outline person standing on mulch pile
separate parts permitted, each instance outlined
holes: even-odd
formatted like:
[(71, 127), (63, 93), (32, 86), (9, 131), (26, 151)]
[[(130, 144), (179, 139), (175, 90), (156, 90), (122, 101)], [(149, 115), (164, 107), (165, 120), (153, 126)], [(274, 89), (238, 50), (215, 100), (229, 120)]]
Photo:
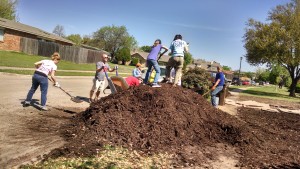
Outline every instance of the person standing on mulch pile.
[(172, 57), (168, 60), (168, 62), (166, 66), (166, 81), (169, 82), (170, 82), (170, 73), (172, 68), (176, 69), (175, 70), (175, 78), (173, 84), (174, 88), (177, 85), (182, 73), (182, 70), (184, 62), (184, 53), (187, 52), (188, 52), (188, 45), (184, 40), (183, 42), (182, 37), (180, 34), (176, 34), (178, 35), (175, 35), (174, 39), (170, 46), (171, 52)]
[(217, 69), (218, 73), (217, 73), (215, 78), (215, 82), (211, 89), (211, 104), (215, 107), (217, 107), (216, 96), (220, 91), (222, 91), (224, 84), (225, 80), (224, 76), (225, 77), (223, 73), (221, 68), (218, 65)]
[[(105, 88), (105, 75), (104, 71), (108, 72), (106, 71), (112, 72), (116, 70), (117, 68), (117, 66), (112, 69), (110, 67), (108, 63), (108, 55), (104, 53), (102, 55), (102, 61), (97, 62), (96, 65), (96, 71), (95, 76), (93, 80), (93, 85), (91, 90), (90, 91), (90, 97), (89, 102), (97, 101), (99, 98), (101, 91), (103, 94), (103, 92)], [(95, 92), (96, 90), (96, 95), (94, 100), (93, 97), (93, 96)]]
[(155, 77), (153, 82), (152, 87), (162, 87), (158, 84), (158, 80), (161, 72), (160, 73), (160, 68), (159, 66), (157, 57), (160, 52), (162, 48), (166, 50), (164, 52), (160, 54), (159, 59), (165, 53), (168, 51), (168, 48), (164, 46), (161, 45), (161, 41), (162, 40), (158, 39), (156, 41), (155, 39), (154, 45), (153, 45), (149, 54), (147, 58), (147, 63), (146, 61), (148, 68), (145, 76), (144, 83), (145, 84), (149, 83), (148, 82), (152, 67), (154, 67), (155, 73), (156, 71)]
[(28, 93), (25, 101), (24, 102), (24, 106), (29, 106), (31, 102), (33, 95), (39, 86), (40, 86), (41, 94), (41, 110), (46, 111), (49, 109), (46, 106), (47, 97), (48, 85), (48, 75), (50, 74), (51, 79), (54, 84), (55, 87), (60, 87), (59, 83), (57, 82), (55, 77), (55, 73), (57, 69), (57, 65), (55, 64), (58, 64), (60, 60), (60, 56), (59, 53), (55, 52), (51, 57), (52, 60), (42, 60), (35, 63), (34, 62), (36, 69), (32, 77), (32, 84), (31, 88)]

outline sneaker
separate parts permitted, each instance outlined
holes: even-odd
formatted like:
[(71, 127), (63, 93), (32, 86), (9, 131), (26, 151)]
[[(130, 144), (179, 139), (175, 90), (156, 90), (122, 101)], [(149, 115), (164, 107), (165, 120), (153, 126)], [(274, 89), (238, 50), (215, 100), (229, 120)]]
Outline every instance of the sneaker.
[(159, 88), (162, 86), (160, 85), (155, 83), (155, 84), (152, 85), (152, 87)]
[(43, 111), (48, 111), (49, 110), (46, 106), (42, 106), (41, 109)]
[(30, 106), (30, 101), (24, 101), (23, 107), (24, 106), (25, 107)]

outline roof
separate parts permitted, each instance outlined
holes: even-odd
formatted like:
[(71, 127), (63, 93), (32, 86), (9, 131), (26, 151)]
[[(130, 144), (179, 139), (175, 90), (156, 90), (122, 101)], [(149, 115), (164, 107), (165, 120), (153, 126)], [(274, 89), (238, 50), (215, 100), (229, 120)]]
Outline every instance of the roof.
[(63, 42), (71, 44), (75, 44), (75, 43), (71, 41), (56, 35), (49, 33), (38, 28), (37, 28), (27, 25), (17, 22), (9, 20), (2, 18), (0, 18), (0, 27), (13, 30), (30, 34), (35, 35), (43, 39), (52, 40)]
[[(138, 54), (146, 60), (147, 60), (147, 58), (149, 54), (150, 53), (144, 52), (131, 52), (131, 55)], [(165, 55), (163, 55), (160, 59), (159, 61), (164, 62), (168, 62), (168, 61), (170, 57), (171, 56)]]

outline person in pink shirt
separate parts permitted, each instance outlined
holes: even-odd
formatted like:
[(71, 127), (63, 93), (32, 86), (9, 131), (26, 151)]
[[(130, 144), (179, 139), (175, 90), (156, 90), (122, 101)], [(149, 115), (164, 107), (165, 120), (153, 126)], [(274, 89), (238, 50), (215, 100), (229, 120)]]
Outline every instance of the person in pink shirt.
[(139, 79), (133, 76), (128, 76), (130, 77), (125, 78), (125, 80), (129, 86), (138, 86), (142, 83), (142, 79)]

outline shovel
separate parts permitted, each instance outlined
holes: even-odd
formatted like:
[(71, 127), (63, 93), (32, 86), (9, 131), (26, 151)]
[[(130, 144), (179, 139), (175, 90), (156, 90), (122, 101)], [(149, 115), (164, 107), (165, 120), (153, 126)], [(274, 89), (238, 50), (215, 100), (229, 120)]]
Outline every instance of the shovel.
[(108, 84), (110, 88), (112, 94), (117, 93), (117, 91), (114, 84), (110, 78), (109, 78), (105, 69), (104, 70), (104, 71), (106, 78), (108, 82)]
[[(57, 87), (60, 89), (69, 96), (70, 96), (72, 101), (78, 103), (84, 102), (78, 98), (77, 98), (73, 96), (69, 93), (60, 87)], [(53, 82), (49, 77), (47, 78), (52, 82)]]
[(203, 97), (209, 93), (210, 92), (212, 91), (208, 90), (207, 92), (202, 95)]

